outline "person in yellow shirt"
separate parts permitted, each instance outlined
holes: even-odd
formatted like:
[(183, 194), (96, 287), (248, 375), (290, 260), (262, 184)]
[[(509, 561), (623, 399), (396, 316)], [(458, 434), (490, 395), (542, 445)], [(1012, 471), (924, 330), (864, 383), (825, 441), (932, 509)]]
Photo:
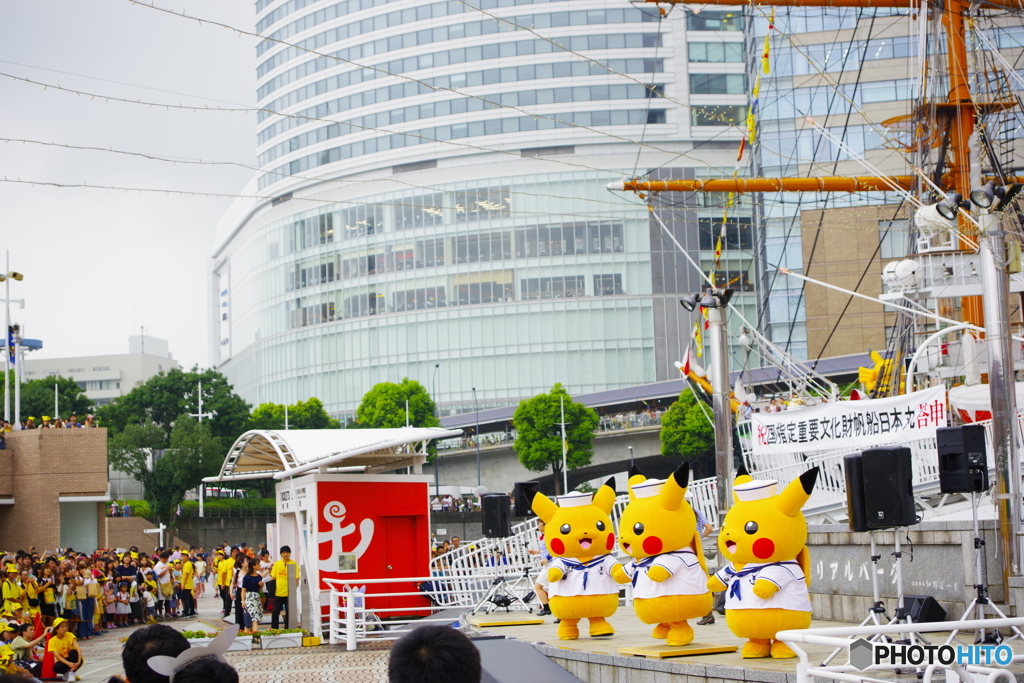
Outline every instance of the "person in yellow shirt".
[(54, 621), (55, 630), (47, 646), (47, 650), (54, 655), (54, 673), (60, 675), (76, 671), (82, 666), (84, 660), (76, 638), (69, 630), (69, 622), (63, 618), (59, 618)]
[(234, 567), (234, 559), (225, 557), (218, 551), (219, 560), (217, 566), (217, 584), (222, 600), (223, 607), (222, 611), (225, 619), (230, 615), (232, 604), (232, 599), (230, 586)]
[(23, 589), (18, 583), (18, 577), (19, 573), (16, 566), (12, 563), (5, 566), (5, 578), (2, 585), (3, 611), (12, 613), (17, 609), (23, 608)]
[[(276, 583), (271, 623), (271, 629), (278, 629), (280, 611), (285, 610), (284, 628), (289, 629), (290, 611), (288, 604), (292, 587), (297, 589), (300, 575), (300, 569), (296, 562), (291, 559), (291, 551), (289, 546), (282, 546), (280, 552), (280, 558), (271, 568), (271, 577)], [(288, 576), (288, 566), (294, 566), (294, 586), (289, 585)]]
[(181, 578), (181, 596), (183, 616), (192, 616), (196, 615), (194, 595), (195, 585), (195, 569), (192, 557), (184, 557), (182, 561)]

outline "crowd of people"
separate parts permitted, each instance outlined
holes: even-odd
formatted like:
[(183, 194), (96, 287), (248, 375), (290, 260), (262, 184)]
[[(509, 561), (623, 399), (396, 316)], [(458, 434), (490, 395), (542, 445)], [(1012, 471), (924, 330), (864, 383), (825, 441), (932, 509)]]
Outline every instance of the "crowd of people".
[[(94, 414), (89, 414), (81, 422), (76, 414), (71, 414), (66, 420), (58, 416), (54, 417), (44, 415), (38, 420), (33, 416), (20, 419), (20, 426), (21, 430), (30, 429), (55, 428), (92, 428), (98, 426)], [(0, 431), (5, 432), (13, 431), (14, 424), (6, 420), (0, 420)]]

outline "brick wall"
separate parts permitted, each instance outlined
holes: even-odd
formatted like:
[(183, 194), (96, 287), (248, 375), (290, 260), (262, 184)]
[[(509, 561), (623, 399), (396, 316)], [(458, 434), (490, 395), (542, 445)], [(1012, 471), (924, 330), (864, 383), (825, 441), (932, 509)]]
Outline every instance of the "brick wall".
[[(88, 429), (40, 429), (11, 432), (6, 436), (7, 450), (0, 459), (10, 473), (10, 495), (5, 495), (4, 475), (0, 475), (0, 497), (14, 497), (15, 505), (0, 505), (0, 547), (10, 550), (34, 546), (38, 549), (52, 549), (60, 546), (60, 511), (59, 498), (63, 496), (104, 496), (107, 492), (107, 430), (102, 428)], [(99, 523), (101, 546), (104, 537), (101, 513)], [(11, 460), (4, 462), (9, 452)]]

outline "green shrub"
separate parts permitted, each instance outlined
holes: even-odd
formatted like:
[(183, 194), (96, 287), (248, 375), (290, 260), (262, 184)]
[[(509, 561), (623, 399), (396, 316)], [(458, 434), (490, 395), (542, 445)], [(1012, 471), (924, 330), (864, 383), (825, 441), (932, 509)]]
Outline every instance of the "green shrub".
[[(274, 498), (207, 498), (204, 504), (206, 508), (231, 509), (276, 509), (276, 502)], [(198, 510), (199, 505), (199, 501), (184, 501), (182, 504), (185, 509), (194, 509)]]

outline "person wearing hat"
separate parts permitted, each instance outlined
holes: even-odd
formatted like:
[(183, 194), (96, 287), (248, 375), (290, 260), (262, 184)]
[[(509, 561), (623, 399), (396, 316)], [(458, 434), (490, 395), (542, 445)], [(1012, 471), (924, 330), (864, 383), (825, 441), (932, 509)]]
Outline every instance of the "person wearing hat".
[(39, 428), (52, 428), (53, 426), (50, 421), (50, 416), (45, 416), (45, 414), (42, 418), (42, 423)]
[(17, 566), (13, 563), (8, 563), (4, 568), (5, 577), (2, 586), (3, 611), (13, 615), (16, 609), (21, 609), (23, 605), (23, 589), (18, 583), (19, 572)]
[(69, 630), (70, 624), (65, 618), (59, 618), (54, 621), (54, 632), (47, 646), (47, 651), (54, 656), (54, 673), (63, 676), (66, 681), (79, 680), (74, 672), (78, 671), (84, 663), (84, 658), (76, 638)]

